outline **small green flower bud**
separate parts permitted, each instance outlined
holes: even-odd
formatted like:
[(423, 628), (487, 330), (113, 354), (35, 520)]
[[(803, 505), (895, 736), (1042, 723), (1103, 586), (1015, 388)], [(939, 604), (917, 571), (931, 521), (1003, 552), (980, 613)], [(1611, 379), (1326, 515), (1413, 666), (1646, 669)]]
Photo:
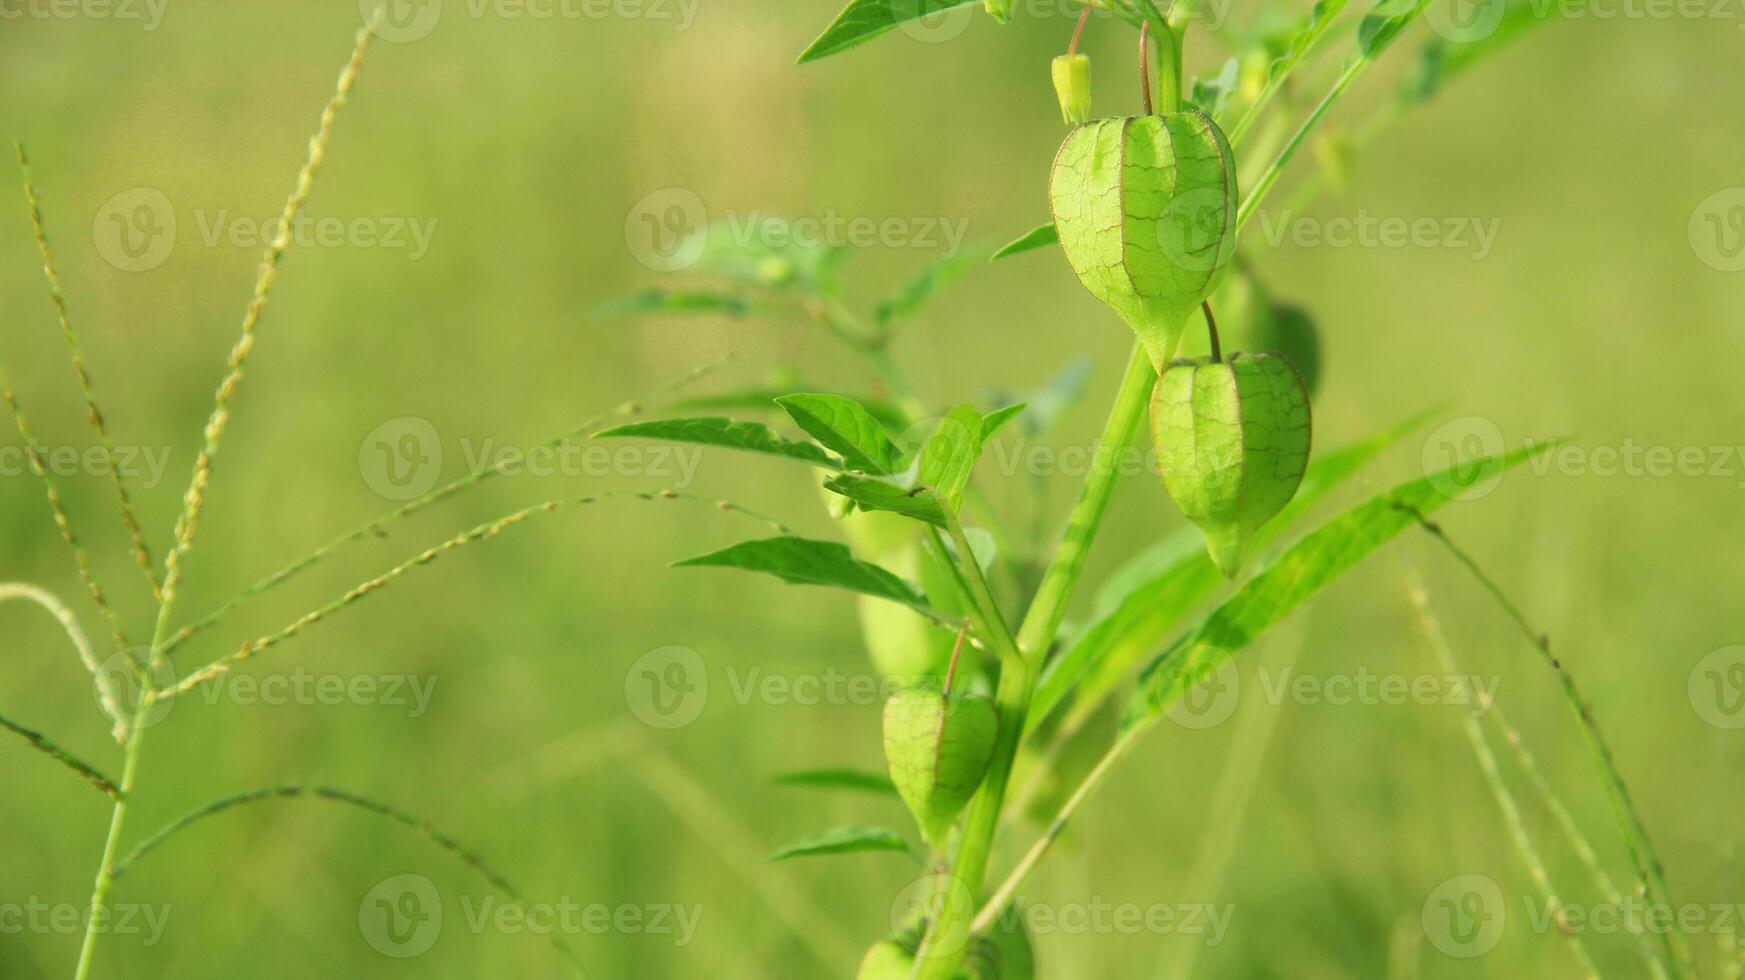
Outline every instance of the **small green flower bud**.
[(1085, 54), (1073, 54), (1054, 57), (1051, 67), (1052, 79), (1063, 115), (1063, 120), (1070, 125), (1082, 125), (1090, 119), (1091, 96), (1090, 90), (1089, 59)]

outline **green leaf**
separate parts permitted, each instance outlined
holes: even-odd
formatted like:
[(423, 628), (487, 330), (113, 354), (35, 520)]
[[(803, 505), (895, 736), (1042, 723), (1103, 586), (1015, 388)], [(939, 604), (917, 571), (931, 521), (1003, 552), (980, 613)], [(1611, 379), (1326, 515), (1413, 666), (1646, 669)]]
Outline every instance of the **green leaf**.
[(1358, 33), (1358, 53), (1361, 58), (1372, 60), (1388, 47), (1423, 11), (1429, 0), (1379, 0), (1360, 23)]
[(984, 447), (989, 439), (1009, 422), (1023, 414), (1029, 406), (1024, 402), (1017, 402), (1008, 405), (984, 416), (982, 420), (979, 444)]
[(942, 528), (947, 525), (940, 498), (922, 488), (907, 489), (888, 480), (851, 474), (836, 474), (824, 482), (825, 488), (851, 500), (863, 510), (890, 512)]
[(839, 470), (841, 463), (810, 443), (787, 440), (760, 423), (736, 421), (721, 417), (696, 417), (638, 422), (612, 428), (595, 434), (594, 438), (646, 438), (741, 450), (786, 458)]
[(896, 796), (895, 785), (886, 774), (855, 769), (838, 768), (800, 771), (778, 775), (772, 781), (779, 785), (821, 789), (841, 789)]
[(886, 704), (883, 719), (884, 751), (894, 785), (915, 817), (925, 839), (936, 847), (943, 843), (957, 817), (981, 783), (993, 753), (999, 722), (993, 703), (985, 698), (950, 695), (927, 688), (912, 688), (897, 692)]
[(970, 4), (977, 0), (851, 0), (839, 15), (799, 56), (798, 63), (806, 63), (849, 49), (886, 33), (905, 22)]
[(802, 429), (827, 448), (841, 455), (847, 467), (882, 475), (893, 474), (900, 454), (878, 421), (864, 408), (853, 400), (839, 395), (816, 393), (796, 393), (779, 397), (775, 401)]
[(903, 284), (895, 295), (877, 304), (874, 311), (875, 319), (888, 332), (892, 325), (917, 313), (941, 289), (960, 277), (966, 272), (984, 263), (987, 252), (986, 247), (972, 246), (960, 250), (953, 254), (935, 257), (925, 264)]
[(1240, 59), (1232, 56), (1221, 65), (1218, 74), (1209, 78), (1203, 76), (1195, 78), (1190, 86), (1189, 97), (1192, 104), (1215, 118), (1223, 116), (1230, 96), (1239, 86)]
[[(671, 403), (670, 408), (680, 411), (718, 412), (727, 411), (781, 411), (775, 400), (793, 391), (794, 384), (781, 387), (757, 387), (711, 395), (696, 396)], [(906, 416), (892, 404), (875, 398), (843, 395), (856, 401), (870, 414), (889, 429), (902, 430), (908, 423)]]
[(702, 312), (723, 313), (737, 317), (745, 315), (752, 307), (748, 298), (732, 293), (696, 290), (671, 290), (651, 288), (634, 295), (599, 305), (592, 311), (593, 315), (601, 317), (635, 316), (662, 313), (685, 313)]
[(964, 403), (953, 408), (939, 423), (923, 445), (918, 455), (918, 470), (916, 478), (919, 486), (930, 489), (956, 510), (982, 447), (983, 416), (972, 404)]
[(1051, 172), (1050, 201), (1064, 254), (1084, 286), (1125, 321), (1144, 345), (1156, 369), (1161, 372), (1172, 357), (1187, 319), (1213, 291), (1236, 244), (1237, 187), (1233, 154), (1221, 131), (1208, 115), (1194, 110), (1161, 115), (1102, 119), (1073, 130), (1061, 147)]
[[(1119, 682), (1140, 658), (1153, 650), (1179, 621), (1215, 594), (1223, 580), (1192, 529), (1185, 529), (1137, 555), (1110, 575), (1095, 601), (1097, 619), (1045, 668), (1037, 687), (1029, 717), (1032, 728), (1070, 695), (1080, 704), (1095, 704)], [(1295, 498), (1259, 535), (1258, 545), (1289, 526), (1333, 490), (1390, 447), (1421, 426), (1434, 412), (1426, 411), (1357, 442), (1326, 453), (1310, 464)]]
[(766, 860), (773, 863), (797, 857), (818, 856), (875, 851), (899, 852), (914, 857), (914, 853), (905, 839), (895, 831), (881, 827), (843, 827), (830, 830), (790, 844), (772, 853)]
[[(1402, 96), (1409, 102), (1429, 101), (1446, 84), (1478, 62), (1500, 50), (1530, 29), (1551, 19), (1539, 15), (1533, 0), (1502, 0), (1500, 18), (1493, 27), (1481, 20), (1473, 28), (1474, 36), (1457, 38), (1439, 37), (1427, 42), (1421, 54), (1417, 71), (1408, 79)], [(1487, 4), (1485, 12), (1495, 8)]]
[(674, 567), (732, 567), (772, 574), (791, 584), (830, 586), (903, 603), (935, 618), (940, 616), (927, 605), (919, 589), (880, 566), (855, 559), (846, 546), (839, 543), (789, 536), (780, 536), (740, 543), (721, 550), (674, 563)]
[(990, 262), (1014, 255), (1059, 244), (1057, 228), (1053, 221), (1038, 226), (1016, 239), (999, 248), (989, 258)]
[(1339, 515), (1296, 542), (1210, 614), (1196, 631), (1163, 653), (1146, 668), (1122, 718), (1123, 732), (1159, 713), (1186, 690), (1315, 593), (1401, 531), (1451, 499), (1438, 488), (1453, 484), (1457, 470), (1462, 480), (1485, 480), (1557, 444), (1553, 440), (1503, 455), (1463, 461), (1448, 470), (1397, 486)]

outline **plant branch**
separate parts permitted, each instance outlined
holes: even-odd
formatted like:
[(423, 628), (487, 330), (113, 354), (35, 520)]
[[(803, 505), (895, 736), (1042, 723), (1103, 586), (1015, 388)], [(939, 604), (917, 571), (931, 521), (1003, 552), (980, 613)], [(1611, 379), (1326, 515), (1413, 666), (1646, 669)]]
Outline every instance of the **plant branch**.
[(120, 511), (123, 524), (131, 539), (134, 556), (146, 576), (154, 598), (158, 597), (161, 588), (142, 530), (135, 517), (128, 491), (117, 467), (115, 447), (103, 414), (97, 404), (91, 380), (85, 366), (81, 347), (71, 325), (64, 293), (47, 236), (39, 197), (31, 179), (25, 146), (19, 141), (15, 147), (34, 237), (43, 265), (50, 300), (69, 351), (71, 367), (85, 402), (88, 420), (97, 435)]
[[(427, 821), (368, 797), (329, 787), (288, 785), (258, 789), (225, 797), (184, 814), (145, 839), (115, 865), (111, 875), (112, 879), (121, 877), (137, 862), (193, 823), (243, 805), (274, 800), (303, 798), (336, 803), (355, 808), (383, 817), (422, 836), (455, 857), (492, 887), (521, 907), (527, 904), (521, 892), (477, 854)], [(550, 938), (578, 977), (585, 976), (580, 960), (554, 931)]]
[[(165, 647), (166, 655), (197, 633), (219, 622), (238, 605), (283, 583), (349, 545), (365, 538), (386, 536), (385, 527), (445, 500), (475, 485), (503, 474), (498, 464), (481, 464), (466, 475), (421, 496), (376, 519), (330, 541), (312, 553), (257, 581), (211, 612), (177, 630)], [(641, 414), (640, 401), (633, 400), (594, 415), (565, 431), (544, 440), (538, 448), (558, 447), (611, 420)], [(681, 378), (670, 382), (649, 394), (648, 399), (665, 397), (712, 373), (728, 360), (731, 356), (694, 368)]]
[(1047, 655), (1110, 500), (1119, 471), (1118, 458), (1130, 444), (1149, 399), (1156, 376), (1143, 346), (1135, 344), (1105, 427), (1095, 459), (1069, 519), (1060, 544), (1017, 634), (1018, 657), (1003, 660), (994, 700), (1000, 726), (987, 776), (971, 803), (950, 872), (952, 892), (967, 896), (967, 902), (943, 902), (918, 955), (915, 980), (951, 980), (969, 942), (975, 902), (979, 900), (1013, 762), (1022, 737), (1038, 666)]
[[(1503, 817), (1508, 834), (1540, 897), (1562, 932), (1570, 939), (1572, 954), (1585, 977), (1599, 977), (1600, 973), (1579, 933), (1569, 928), (1563, 906), (1545, 863), (1526, 825), (1516, 798), (1502, 778), (1495, 754), (1482, 728), (1478, 713), (1484, 705), (1477, 705), (1465, 712), (1461, 720), (1463, 733), (1476, 759), (1482, 775)], [(1450, 677), (1456, 668), (1449, 642), (1420, 578), (1415, 573), (1410, 576), (1409, 596), (1427, 640), (1440, 666)]]
[(19, 582), (0, 583), (0, 601), (21, 600), (33, 602), (45, 609), (58, 621), (70, 640), (81, 663), (93, 677), (100, 705), (114, 722), (112, 733), (119, 744), (124, 744), (126, 736), (123, 709), (114, 688), (113, 677), (102, 669), (95, 656), (88, 640), (72, 611), (50, 592), (32, 584)]
[[(1583, 743), (1602, 778), (1613, 813), (1649, 902), (1671, 907), (1662, 863), (1610, 748), (1601, 733), (1588, 702), (1582, 696), (1571, 673), (1551, 649), (1549, 636), (1534, 629), (1519, 609), (1487, 574), (1433, 522), (1421, 515), (1416, 515), (1418, 523), (1462, 565), (1497, 603), (1556, 675), (1566, 702), (1577, 722)], [(1695, 972), (1684, 938), (1669, 930), (1660, 932), (1660, 939), (1676, 977), (1689, 977)]]
[(197, 670), (163, 692), (165, 697), (176, 697), (231, 670), (236, 665), (296, 636), (308, 628), (388, 585), (415, 568), (428, 564), (447, 553), (474, 543), (492, 539), (504, 531), (536, 515), (555, 511), (561, 507), (584, 505), (608, 499), (675, 500), (707, 503), (724, 511), (740, 513), (765, 522), (782, 534), (792, 533), (785, 526), (764, 515), (726, 501), (668, 490), (655, 492), (614, 491), (548, 501), (521, 509), (498, 519), (475, 527), (427, 549), (381, 574), (356, 586), (327, 604), (303, 615), (281, 630), (246, 642), (235, 651)]
[(0, 728), (11, 732), (23, 738), (38, 750), (49, 756), (90, 783), (112, 799), (120, 799), (121, 793), (114, 783), (91, 766), (40, 733), (16, 723), (0, 714)]

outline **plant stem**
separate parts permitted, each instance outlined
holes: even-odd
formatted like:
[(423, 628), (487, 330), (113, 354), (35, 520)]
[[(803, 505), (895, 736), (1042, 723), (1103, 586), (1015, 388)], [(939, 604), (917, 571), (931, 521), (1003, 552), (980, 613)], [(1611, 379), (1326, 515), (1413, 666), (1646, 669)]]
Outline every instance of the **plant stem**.
[[(913, 980), (951, 980), (966, 949), (1004, 799), (1004, 793), (1021, 739), (1038, 668), (1051, 645), (1111, 497), (1119, 470), (1119, 456), (1130, 443), (1146, 408), (1156, 376), (1144, 348), (1136, 343), (1105, 426), (1097, 454), (1069, 519), (1060, 544), (1018, 632), (1015, 657), (1004, 657), (994, 699), (1000, 727), (986, 778), (972, 803), (950, 871), (949, 897), (964, 896), (962, 901), (942, 901), (918, 959)], [(968, 545), (954, 519), (948, 524), (963, 558)], [(973, 589), (981, 574), (970, 554), (965, 572)]]
[[(1560, 658), (1553, 653), (1548, 635), (1535, 630), (1521, 611), (1494, 580), (1489, 577), (1466, 552), (1457, 546), (1435, 523), (1419, 517), (1419, 525), (1465, 568), (1508, 616), (1556, 676), (1570, 712), (1574, 715), (1583, 744), (1600, 775), (1626, 848), (1640, 880), (1644, 897), (1650, 903), (1672, 908), (1662, 862), (1610, 748), (1599, 729), (1591, 708)], [(1675, 977), (1683, 978), (1695, 976), (1695, 968), (1683, 936), (1677, 930), (1660, 931), (1659, 939)]]
[(1067, 604), (1113, 492), (1120, 456), (1128, 448), (1146, 411), (1157, 376), (1143, 347), (1135, 344), (1101, 437), (1093, 463), (1054, 556), (1023, 622), (1017, 638), (1021, 650), (1040, 661), (1057, 632)]
[(1327, 93), (1313, 109), (1261, 176), (1239, 208), (1237, 222), (1238, 229), (1248, 220), (1279, 177), (1285, 167), (1330, 109), (1371, 62), (1371, 58), (1362, 57), (1354, 59), (1346, 66)]
[(106, 900), (113, 881), (113, 871), (128, 807), (137, 773), (141, 745), (147, 726), (140, 722), (149, 708), (151, 693), (150, 687), (145, 685), (125, 744), (125, 764), (94, 885), (74, 980), (87, 980), (93, 959), (96, 940), (100, 932), (99, 923), (107, 921)]
[(173, 589), (165, 589), (159, 596), (158, 611), (149, 655), (145, 663), (135, 667), (141, 692), (128, 728), (123, 774), (96, 876), (74, 980), (86, 980), (89, 974), (101, 920), (107, 920), (105, 901), (114, 879), (114, 867), (129, 804), (133, 792), (144, 735), (147, 728), (146, 717), (157, 700), (156, 669), (166, 662), (164, 652), (175, 595)]
[(1104, 754), (1064, 804), (1043, 833), (1025, 854), (1000, 886), (982, 906), (971, 927), (973, 933), (983, 931), (994, 924), (1003, 909), (1011, 903), (1018, 889), (1056, 841), (1079, 809), (1113, 768), (1151, 727), (1155, 719), (1148, 719), (1122, 734)]
[(1210, 356), (1213, 363), (1219, 363), (1222, 359), (1220, 339), (1215, 318), (1208, 302), (1202, 302), (1202, 308), (1208, 331), (1208, 335)]

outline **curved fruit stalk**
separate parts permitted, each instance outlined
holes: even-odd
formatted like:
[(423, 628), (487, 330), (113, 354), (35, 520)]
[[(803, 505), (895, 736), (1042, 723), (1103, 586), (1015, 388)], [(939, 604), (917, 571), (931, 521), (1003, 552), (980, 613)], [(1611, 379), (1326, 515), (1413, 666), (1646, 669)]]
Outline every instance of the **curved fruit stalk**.
[(952, 695), (926, 688), (912, 688), (898, 692), (886, 704), (883, 721), (884, 749), (891, 779), (915, 818), (925, 839), (935, 848), (942, 845), (956, 818), (981, 784), (993, 752), (999, 719), (992, 703), (986, 698)]
[(1307, 463), (1311, 439), (1311, 418), (1308, 394), (1294, 367), (1281, 355), (1236, 354), (1221, 362), (1205, 358), (1174, 361), (1163, 374), (1154, 391), (1151, 410), (1154, 437), (1166, 490), (1184, 515), (1203, 532), (1212, 560), (1227, 576), (1234, 577), (1254, 532), (1280, 511), (1296, 492)]
[(1072, 268), (1089, 291), (1120, 315), (1143, 343), (1155, 368), (1161, 372), (1173, 355), (1186, 321), (1213, 292), (1236, 244), (1237, 189), (1233, 153), (1222, 132), (1206, 113), (1191, 110), (1160, 115), (1101, 119), (1074, 130), (1060, 147), (1051, 174), (1050, 199), (1060, 243)]

